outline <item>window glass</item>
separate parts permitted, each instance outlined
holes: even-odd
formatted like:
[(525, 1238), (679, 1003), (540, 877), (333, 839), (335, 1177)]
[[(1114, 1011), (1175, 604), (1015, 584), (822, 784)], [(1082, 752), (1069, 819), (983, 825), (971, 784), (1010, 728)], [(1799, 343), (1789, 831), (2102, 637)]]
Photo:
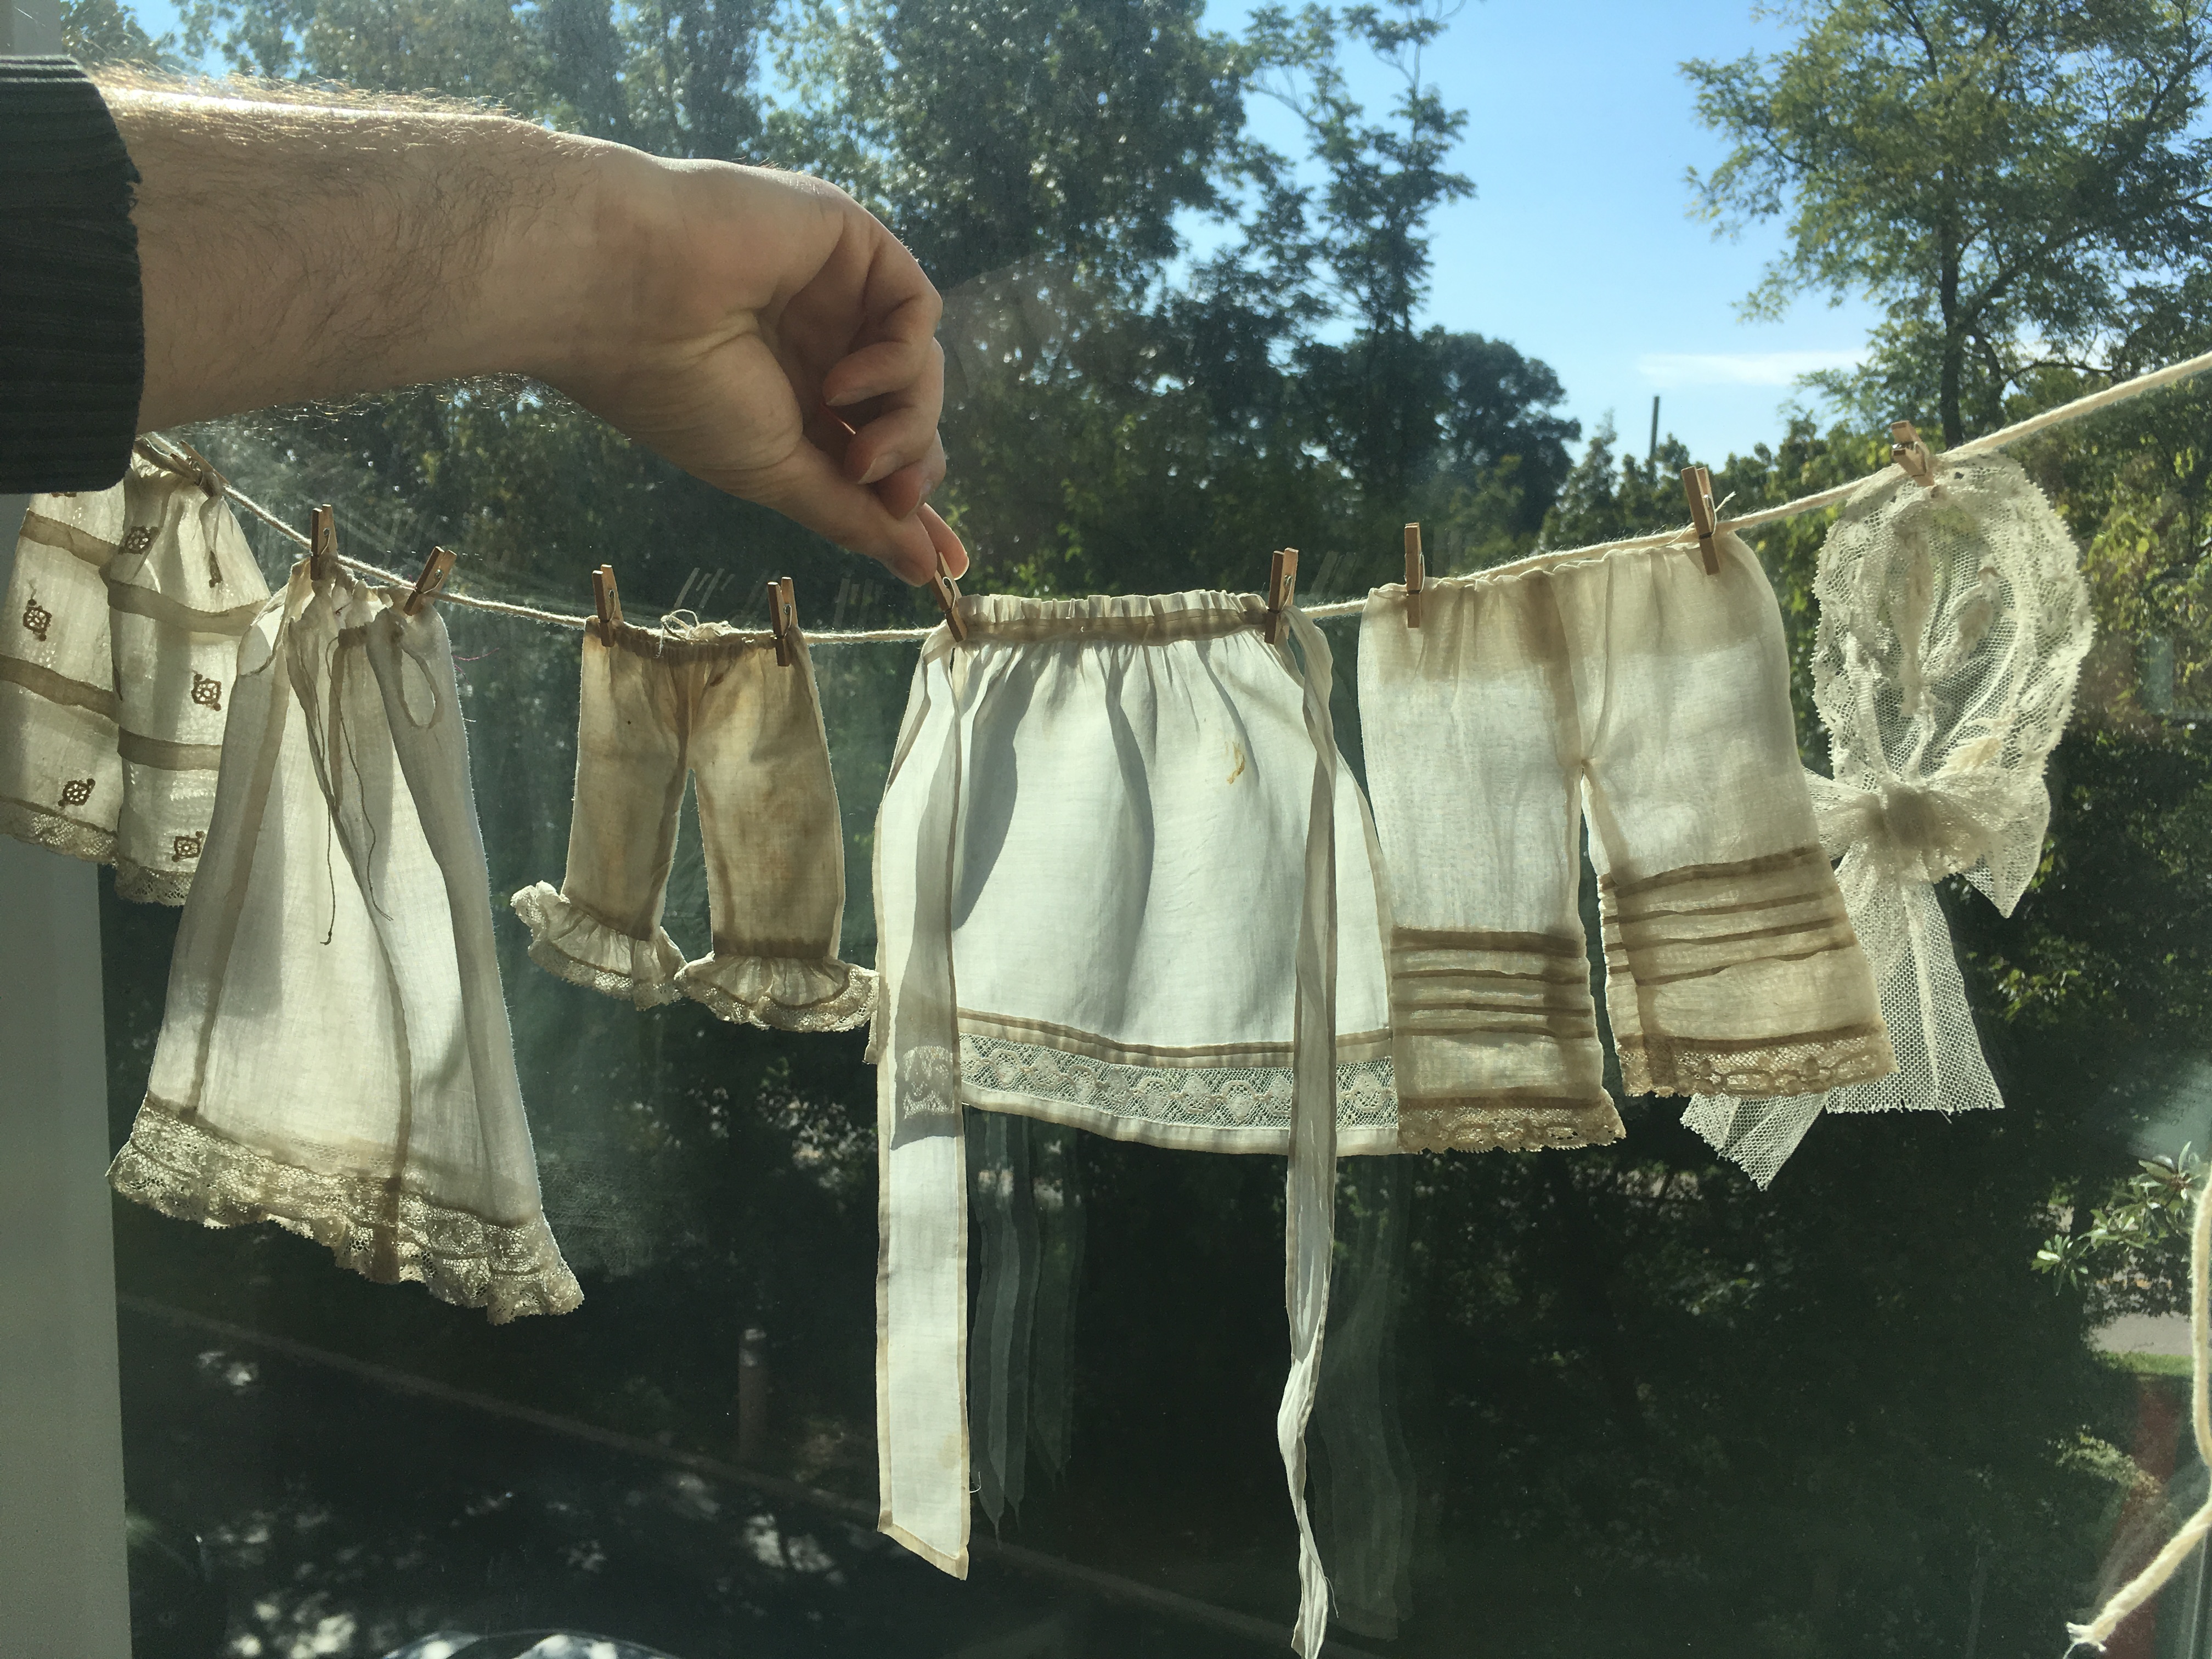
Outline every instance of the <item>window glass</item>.
[[(978, 1500), (975, 1570), (955, 1583), (875, 1533), (876, 1098), (862, 1033), (782, 1036), (720, 1022), (690, 1001), (642, 1012), (535, 968), (505, 896), (562, 872), (574, 775), (579, 633), (448, 603), (510, 1013), (550, 1222), (586, 1295), (577, 1312), (506, 1325), (337, 1270), (325, 1249), (267, 1226), (204, 1231), (121, 1202), (115, 1212), (135, 1629), (141, 1656), (436, 1653), (501, 1632), (586, 1631), (676, 1656), (1238, 1656), (1280, 1647), (1296, 1604), (1296, 1543), (1273, 1430), (1284, 1363), (1281, 1160), (1174, 1153), (1008, 1119), (978, 1121), (971, 1398), (1023, 1453)], [(1313, 1441), (1316, 1509), (1347, 1655), (2045, 1653), (2206, 1494), (2187, 1427), (2185, 1193), (2212, 1127), (2206, 940), (2212, 938), (2212, 658), (2203, 600), (2208, 395), (2181, 388), (2016, 449), (2081, 545), (2100, 628), (2069, 733), (2050, 763), (2051, 838), (2033, 887), (2009, 919), (1955, 878), (1938, 885), (2003, 1111), (1826, 1117), (1764, 1191), (1682, 1124), (1683, 1100), (1623, 1097), (1624, 1141), (1574, 1152), (1347, 1159), (1340, 1170), (1333, 1333)], [(969, 591), (1063, 595), (1259, 587), (1272, 547), (1303, 549), (1303, 599), (1345, 599), (1400, 575), (1401, 524), (1418, 520), (1437, 574), (1679, 525), (1684, 447), (1579, 429), (1547, 365), (1506, 342), (1427, 325), (1429, 236), (1466, 190), (1452, 90), (1420, 76), (1420, 9), (1224, 20), (1182, 0), (763, 7), (725, 0), (386, 9), (342, 0), (245, 0), (198, 9), (167, 49), (255, 73), (468, 98), (673, 155), (761, 159), (834, 177), (884, 214), (945, 292), (950, 479), (939, 497), (977, 556)], [(348, 554), (410, 572), (434, 542), (461, 550), (456, 590), (581, 614), (595, 566), (613, 565), (631, 621), (679, 611), (760, 626), (769, 579), (793, 575), (806, 628), (920, 627), (934, 611), (879, 570), (684, 476), (542, 387), (487, 383), (218, 423), (185, 434), (246, 493), (293, 521), (330, 501)], [(1899, 345), (1714, 475), (1736, 514), (1862, 476), (1885, 463), (1893, 413), (1982, 433), (2100, 383), (2071, 362), (1942, 378), (1942, 343), (1898, 276)], [(915, 647), (858, 642), (815, 649), (845, 833), (844, 956), (872, 963), (872, 833)], [(112, 1126), (119, 1145), (146, 1085), (178, 915), (102, 896)], [(1830, 511), (1755, 536), (1789, 628), (1806, 761), (1827, 763), (1810, 696), (1814, 572)], [(2131, 1637), (2146, 1656), (2212, 1651), (2212, 1577), (2191, 1564)], [(664, 926), (694, 956), (709, 938), (696, 813), (686, 801)], [(1338, 738), (1358, 773), (1357, 618), (1330, 619)], [(2205, 344), (2186, 294), (2129, 337), (2147, 367)], [(88, 56), (154, 51), (119, 7), (70, 9)], [(1258, 147), (1269, 91), (1290, 99), (1295, 155)], [(297, 550), (246, 524), (272, 583)]]

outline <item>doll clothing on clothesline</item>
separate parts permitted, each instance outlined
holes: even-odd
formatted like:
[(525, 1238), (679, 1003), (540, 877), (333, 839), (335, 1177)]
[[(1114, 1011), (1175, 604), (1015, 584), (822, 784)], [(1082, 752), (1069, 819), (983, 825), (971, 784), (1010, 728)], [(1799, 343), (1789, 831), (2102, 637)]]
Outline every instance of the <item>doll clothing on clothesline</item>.
[[(802, 638), (793, 635), (792, 664), (780, 665), (773, 638), (712, 625), (649, 630), (617, 623), (610, 642), (595, 620), (583, 638), (575, 791), (567, 868), (559, 890), (543, 881), (514, 894), (512, 905), (532, 932), (532, 959), (559, 977), (650, 1008), (690, 995), (725, 1020), (790, 1030), (837, 1031), (866, 1024), (874, 1006), (875, 975), (837, 958), (845, 890), (841, 822), (813, 670)], [(690, 962), (660, 926), (686, 777), (696, 790), (710, 902), (712, 955)]]
[(325, 1244), (343, 1266), (380, 1282), (417, 1279), (444, 1301), (486, 1310), (493, 1322), (575, 1308), (581, 1294), (545, 1223), (496, 961), (484, 856), (469, 776), (464, 724), (445, 629), (434, 607), (408, 617), (389, 593), (337, 573), (319, 585), (304, 561), (244, 635), (207, 851), (183, 916), (145, 1101), (109, 1176), (117, 1191), (171, 1215), (217, 1227), (266, 1219)]
[(1834, 858), (1847, 908), (1870, 960), (1899, 1065), (1887, 1078), (1775, 1100), (1735, 1099), (1745, 1091), (1715, 1089), (1694, 1102), (1683, 1121), (1766, 1186), (1822, 1111), (1986, 1110), (2003, 1104), (1980, 1042), (1936, 882), (1957, 873), (2008, 916), (2040, 864), (2051, 808), (2043, 768), (2064, 729), (2094, 623), (2072, 535), (2033, 480), (2010, 459), (1931, 457), (1929, 486), (1891, 468), (1855, 490), (1822, 544), (1814, 590), (1820, 608), (1813, 658), (1815, 702), (1829, 736), (1831, 777), (1808, 776), (1826, 849)]
[(1407, 627), (1402, 587), (1371, 593), (1360, 632), (1360, 699), (1369, 784), (1390, 884), (1392, 999), (1401, 1142), (1406, 1147), (1570, 1146), (1615, 1139), (1622, 1129), (1607, 1091), (1577, 898), (1583, 825), (1599, 881), (1607, 1014), (1627, 1093), (1784, 1095), (1879, 1077), (1893, 1066), (1871, 975), (1823, 850), (1796, 745), (1780, 612), (1763, 572), (1738, 538), (1723, 533), (1719, 574), (1707, 575), (1693, 548), (1635, 550), (1431, 583), (1423, 591), (1419, 629)]
[(969, 1520), (964, 1108), (1012, 1112), (1158, 1146), (1215, 1152), (1288, 1152), (1285, 1255), (1292, 1360), (1276, 1428), (1300, 1539), (1299, 1652), (1317, 1652), (1328, 1598), (1306, 1510), (1304, 1432), (1313, 1401), (1327, 1303), (1335, 1152), (1395, 1148), (1382, 944), (1387, 927), (1364, 800), (1339, 760), (1328, 715), (1329, 650), (1309, 621), (1291, 611), (1286, 644), (1264, 641), (1262, 603), (1249, 595), (1199, 593), (1061, 601), (971, 597), (962, 601), (966, 643), (939, 629), (926, 640), (878, 817), (875, 868), (883, 996), (875, 1029), (883, 1231), (878, 1274), (878, 1418), (883, 1528), (947, 1571), (965, 1574)]
[(239, 641), (270, 595), (228, 505), (189, 480), (134, 454), (124, 482), (105, 491), (33, 496), (22, 523), (0, 628), (0, 830), (86, 860), (114, 864), (118, 894), (142, 901), (181, 905), (204, 853)]

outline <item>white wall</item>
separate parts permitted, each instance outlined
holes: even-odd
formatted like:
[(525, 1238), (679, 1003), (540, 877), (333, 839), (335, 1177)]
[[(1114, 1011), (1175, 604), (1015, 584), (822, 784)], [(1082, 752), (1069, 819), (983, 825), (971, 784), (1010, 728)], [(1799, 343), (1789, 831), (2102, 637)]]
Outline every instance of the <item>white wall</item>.
[[(0, 836), (0, 1659), (129, 1659), (130, 1641), (110, 1196), (102, 1178), (108, 1148), (96, 873), (92, 866)], [(58, 0), (0, 0), (0, 52), (59, 52)], [(0, 590), (3, 592), (25, 500), (0, 496)]]

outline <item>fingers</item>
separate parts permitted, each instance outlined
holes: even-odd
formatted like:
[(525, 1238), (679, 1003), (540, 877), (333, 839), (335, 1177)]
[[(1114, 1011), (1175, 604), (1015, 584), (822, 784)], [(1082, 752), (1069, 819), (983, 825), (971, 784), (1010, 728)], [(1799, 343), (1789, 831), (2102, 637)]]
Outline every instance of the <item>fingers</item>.
[(943, 353), (934, 337), (927, 336), (881, 340), (856, 349), (833, 366), (823, 378), (823, 401), (838, 410), (878, 398), (893, 398), (926, 408), (933, 420), (941, 411), (943, 385)]
[(929, 537), (934, 555), (942, 561), (950, 574), (956, 578), (963, 576), (969, 569), (969, 557), (961, 538), (934, 510), (925, 504), (919, 507), (916, 515)]
[[(943, 356), (933, 338), (917, 343), (882, 343), (862, 349), (841, 361), (823, 379), (824, 401), (836, 410), (840, 396), (847, 399), (836, 418), (852, 434), (843, 453), (846, 474), (862, 484), (873, 486), (912, 466), (935, 467), (922, 493), (943, 475), (944, 452), (938, 434), (943, 394)], [(856, 386), (868, 388), (858, 403), (848, 395)]]
[(927, 483), (933, 487), (944, 471), (945, 455), (936, 422), (919, 410), (894, 409), (860, 428), (846, 443), (842, 463), (847, 476), (863, 486), (877, 484), (910, 467), (935, 468)]
[(755, 481), (739, 492), (777, 510), (842, 545), (879, 561), (909, 584), (924, 582), (934, 570), (940, 551), (956, 568), (965, 568), (965, 554), (957, 537), (933, 511), (918, 505), (902, 514), (892, 511), (873, 489), (862, 487), (846, 476), (830, 456), (811, 443), (800, 443), (772, 476)]

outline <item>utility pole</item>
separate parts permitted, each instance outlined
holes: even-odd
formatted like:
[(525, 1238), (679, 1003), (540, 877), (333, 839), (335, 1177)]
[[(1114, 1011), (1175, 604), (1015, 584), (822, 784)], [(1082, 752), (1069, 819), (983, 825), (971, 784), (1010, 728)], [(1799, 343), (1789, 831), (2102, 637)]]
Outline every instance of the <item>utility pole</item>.
[(1660, 406), (1661, 401), (1659, 394), (1655, 394), (1652, 405), (1650, 442), (1647, 458), (1647, 464), (1656, 465), (1657, 443), (1659, 434)]

